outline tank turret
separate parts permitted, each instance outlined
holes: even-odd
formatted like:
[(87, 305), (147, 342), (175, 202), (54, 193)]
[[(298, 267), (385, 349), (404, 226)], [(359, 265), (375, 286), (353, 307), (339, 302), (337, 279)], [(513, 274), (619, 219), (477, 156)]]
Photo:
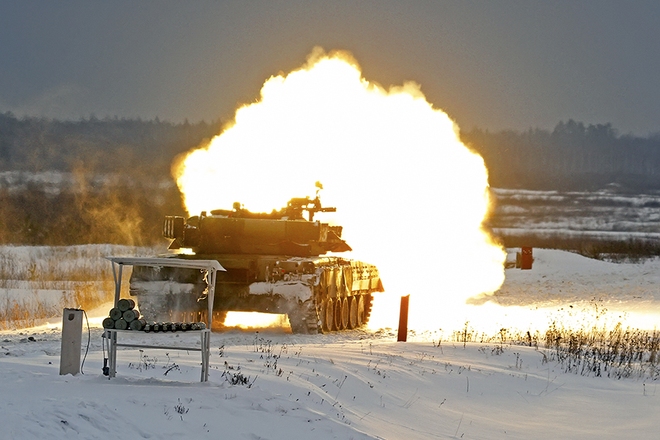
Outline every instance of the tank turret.
[[(189, 248), (196, 254), (221, 254), (225, 253), (244, 254), (283, 254), (293, 256), (317, 256), (332, 252), (343, 252), (352, 250), (347, 243), (341, 239), (342, 227), (314, 221), (314, 214), (318, 212), (335, 212), (336, 208), (322, 207), (318, 194), (315, 199), (305, 198), (292, 198), (285, 208), (269, 213), (254, 213), (243, 208), (239, 202), (235, 203), (233, 210), (216, 210), (186, 219), (179, 216), (167, 216), (164, 221), (163, 234), (166, 238), (171, 239), (170, 249)], [(305, 211), (308, 215), (306, 220), (303, 215)]]

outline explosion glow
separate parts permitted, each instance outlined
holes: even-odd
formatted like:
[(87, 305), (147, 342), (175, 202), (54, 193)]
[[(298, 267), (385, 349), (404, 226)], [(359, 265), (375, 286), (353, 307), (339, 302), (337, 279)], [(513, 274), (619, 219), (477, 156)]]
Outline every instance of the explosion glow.
[(443, 112), (427, 102), (418, 85), (411, 82), (387, 90), (363, 78), (355, 60), (345, 52), (325, 53), (317, 47), (302, 68), (285, 75), (273, 76), (264, 83), (259, 101), (237, 109), (234, 122), (204, 148), (192, 152), (179, 162), (174, 171), (188, 211), (192, 214), (217, 208), (229, 208), (238, 200), (250, 211), (269, 211), (284, 206), (291, 197), (313, 196), (314, 182), (321, 181), (325, 188), (321, 195), (324, 206), (337, 206), (337, 213), (319, 215), (320, 220), (345, 226), (343, 237), (355, 251), (346, 258), (360, 259), (378, 266), (387, 293), (375, 295), (370, 328), (397, 327), (400, 296), (411, 294), (409, 324), (410, 329), (435, 329), (464, 324), (465, 317), (462, 307), (468, 297), (495, 291), (504, 280), (504, 252), (481, 227), (489, 206), (487, 172), (483, 160), (460, 142), (456, 124)]

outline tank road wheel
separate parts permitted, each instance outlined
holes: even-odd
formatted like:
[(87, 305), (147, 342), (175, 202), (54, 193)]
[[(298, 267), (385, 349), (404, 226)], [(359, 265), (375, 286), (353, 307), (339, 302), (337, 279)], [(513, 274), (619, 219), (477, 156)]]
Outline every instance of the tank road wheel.
[(344, 330), (348, 328), (349, 322), (349, 305), (348, 298), (343, 298), (341, 301), (341, 330)]
[(358, 295), (357, 298), (356, 311), (357, 323), (357, 327), (362, 327), (365, 323), (364, 319), (365, 315), (365, 307), (364, 296), (362, 295)]
[(329, 332), (335, 330), (334, 323), (334, 303), (332, 298), (327, 298), (323, 303), (323, 308), (321, 316), (322, 318), (322, 326), (323, 330)]
[(336, 298), (338, 300), (334, 301), (334, 329), (337, 330), (343, 330), (342, 325), (342, 302), (340, 298)]
[(349, 310), (348, 329), (354, 329), (359, 326), (358, 321), (358, 301), (356, 296), (351, 296), (348, 300), (349, 306)]

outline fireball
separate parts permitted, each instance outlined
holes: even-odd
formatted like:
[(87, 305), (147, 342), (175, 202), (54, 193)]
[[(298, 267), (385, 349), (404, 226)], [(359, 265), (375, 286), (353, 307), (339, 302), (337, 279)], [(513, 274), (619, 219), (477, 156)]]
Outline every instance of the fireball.
[(266, 79), (258, 100), (238, 109), (232, 122), (206, 146), (191, 152), (176, 165), (174, 173), (189, 213), (232, 206), (237, 200), (249, 210), (267, 212), (285, 205), (290, 198), (313, 194), (315, 181), (323, 182), (323, 205), (338, 207), (337, 213), (325, 214), (322, 221), (344, 225), (344, 237), (354, 250), (350, 257), (378, 265), (387, 293), (375, 296), (370, 327), (397, 327), (399, 296), (410, 294), (409, 329), (453, 328), (466, 320), (465, 302), (467, 298), (497, 290), (503, 281), (505, 252), (493, 242), (482, 226), (489, 210), (488, 174), (483, 159), (460, 142), (458, 126), (447, 114), (427, 101), (418, 84), (411, 82), (386, 88), (364, 78), (357, 63), (349, 53), (339, 51), (328, 53), (316, 48), (300, 69)]

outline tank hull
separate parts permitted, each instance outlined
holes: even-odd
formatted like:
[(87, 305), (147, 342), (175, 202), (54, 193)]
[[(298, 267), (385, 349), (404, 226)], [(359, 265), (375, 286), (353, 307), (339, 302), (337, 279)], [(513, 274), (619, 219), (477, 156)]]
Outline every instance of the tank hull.
[[(227, 312), (234, 311), (287, 314), (293, 333), (318, 333), (358, 328), (365, 325), (369, 320), (373, 293), (384, 291), (376, 266), (367, 263), (331, 256), (295, 257), (284, 255), (198, 254), (194, 255), (176, 255), (171, 258), (216, 259), (227, 271), (217, 273), (213, 306), (215, 328), (221, 325)], [(130, 285), (131, 295), (135, 296), (140, 310), (148, 320), (169, 321), (202, 320), (207, 309), (206, 284), (203, 272), (187, 269), (169, 270), (136, 266), (131, 276)]]

